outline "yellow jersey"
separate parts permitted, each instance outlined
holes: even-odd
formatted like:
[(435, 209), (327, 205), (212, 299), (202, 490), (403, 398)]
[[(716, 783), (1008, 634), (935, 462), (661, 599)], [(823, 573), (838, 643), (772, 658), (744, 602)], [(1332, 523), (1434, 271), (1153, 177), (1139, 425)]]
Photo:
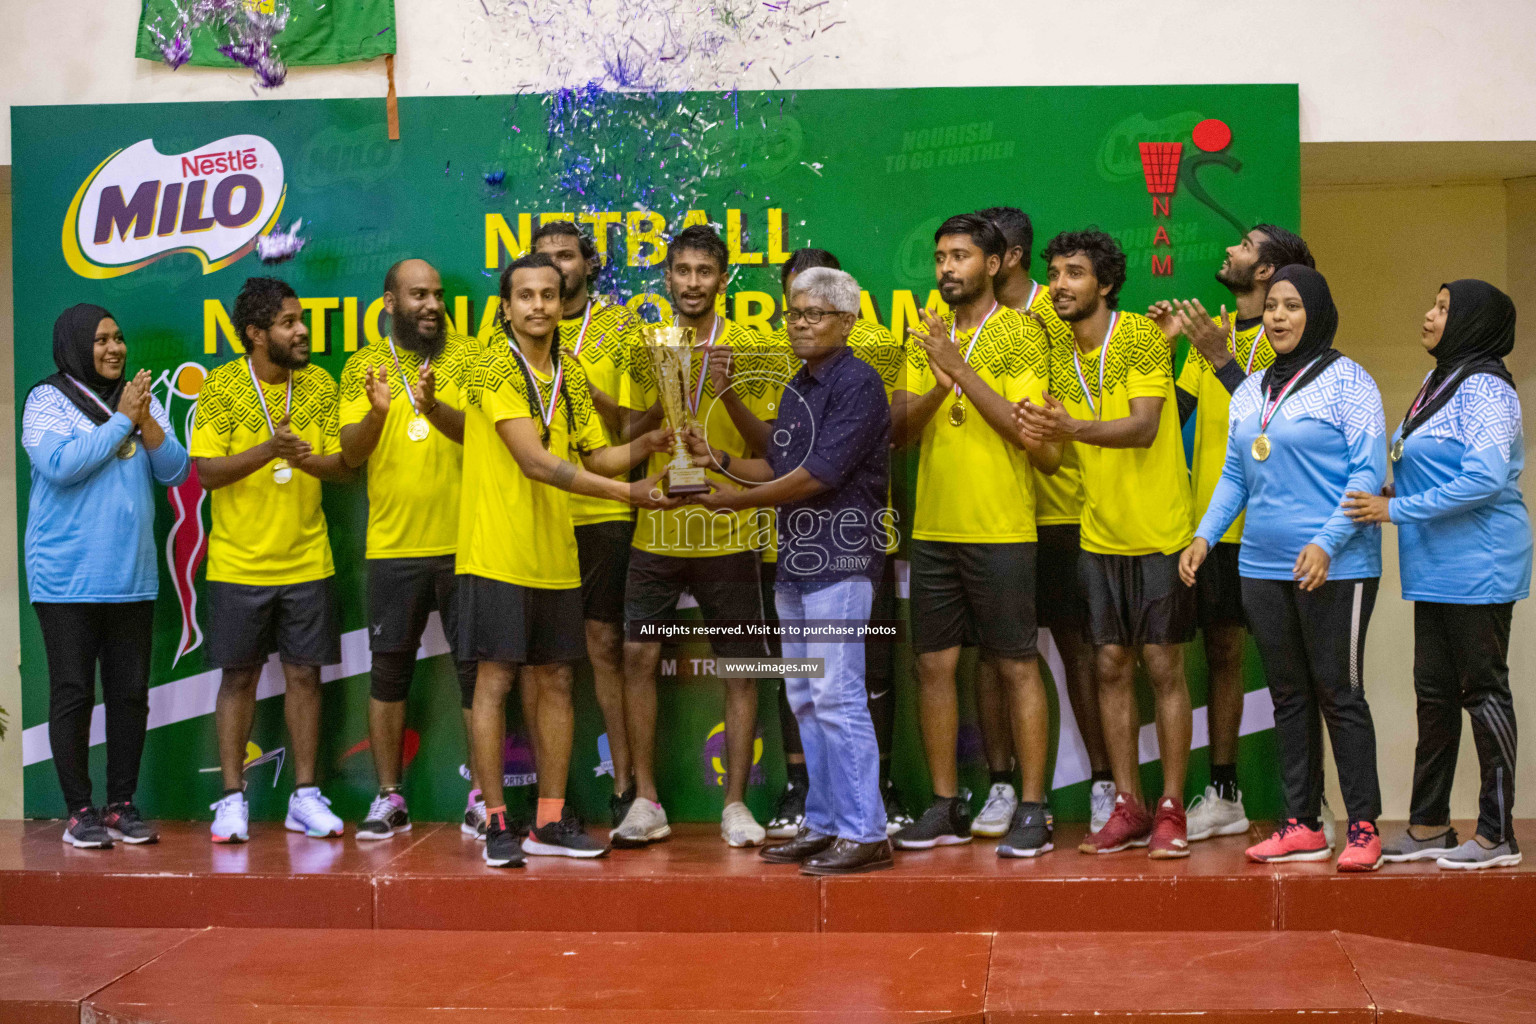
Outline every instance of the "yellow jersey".
[[(1196, 398), (1192, 469), (1194, 506), (1194, 521), (1198, 524), (1205, 514), (1225, 465), (1229, 424), (1228, 418), (1231, 395), (1217, 377), (1209, 361), (1191, 346), (1177, 382), (1178, 387)], [(1234, 320), (1229, 346), (1238, 364), (1245, 368), (1245, 375), (1265, 370), (1275, 361), (1275, 353), (1264, 335), (1261, 318), (1241, 331)], [(1240, 543), (1243, 531), (1244, 517), (1241, 513), (1219, 541), (1225, 543)]]
[(504, 338), (485, 347), (470, 376), (466, 399), (463, 476), (457, 537), (456, 572), (539, 589), (579, 588), (581, 578), (568, 492), (526, 477), (496, 429), (498, 422), (523, 418), (540, 419), (553, 402), (548, 450), (558, 458), (579, 464), (579, 456), (606, 447), (607, 440), (591, 397), (587, 379), (577, 360), (562, 357), (563, 388), (557, 388), (554, 377), (527, 370)]
[(1132, 398), (1163, 398), (1157, 435), (1150, 448), (1105, 448), (1074, 441), (1082, 469), (1084, 500), (1081, 525), (1082, 549), (1093, 553), (1127, 555), (1180, 552), (1193, 537), (1192, 500), (1173, 385), (1170, 352), (1162, 332), (1150, 319), (1137, 313), (1116, 312), (1108, 340), (1085, 353), (1072, 340), (1051, 355), (1051, 390), (1074, 418), (1083, 420), (1127, 418)]
[[(1081, 469), (1076, 448), (1069, 444), (1064, 446), (1061, 464), (1054, 475), (1036, 472), (1036, 522), (1040, 525), (1079, 524), (1083, 502)], [(1072, 338), (1071, 329), (1055, 313), (1048, 286), (1036, 284), (1033, 299), (1022, 311), (1033, 315), (1049, 337), (1052, 351), (1063, 343), (1070, 344)]]
[[(590, 386), (617, 403), (628, 353), (639, 344), (640, 320), (630, 308), (594, 298), (582, 315), (561, 321), (559, 336), (563, 352), (575, 356), (585, 372)], [(573, 520), (577, 525), (618, 520), (628, 520), (634, 518), (634, 508), (626, 503), (572, 493), (570, 503)], [(617, 445), (621, 440), (608, 423), (602, 423), (608, 445)]]
[[(321, 480), (292, 466), (286, 483), (277, 483), (275, 460), (238, 481), (212, 491), (212, 517), (206, 578), (210, 581), (273, 586), (315, 581), (335, 574), (321, 498)], [(195, 458), (223, 457), (249, 450), (273, 437), (267, 414), (274, 425), (289, 408), (289, 385), (260, 383), (252, 372), (248, 358), (242, 357), (211, 370), (199, 393), (189, 454)], [(311, 363), (291, 374), (290, 428), (320, 456), (338, 453), (337, 384), (327, 371)]]
[[(1036, 542), (1035, 475), (1026, 453), (992, 428), (968, 400), (964, 419), (957, 427), (950, 418), (957, 399), (949, 394), (923, 429), (920, 441), (917, 490), (912, 537), (918, 540), (975, 543)], [(1049, 338), (1037, 322), (1008, 307), (998, 307), (980, 328), (981, 336), (972, 343), (975, 331), (960, 332), (954, 337), (969, 364), (987, 385), (1012, 404), (1027, 398), (1040, 403), (1049, 378)], [(898, 387), (921, 396), (937, 384), (923, 347), (915, 341), (906, 346), (906, 371)], [(954, 311), (944, 314), (943, 323), (953, 331)]]
[[(640, 509), (632, 545), (639, 550), (676, 557), (709, 557), (752, 550), (763, 526), (755, 510), (711, 511), (696, 505), (667, 510)], [(770, 386), (781, 371), (768, 349), (768, 340), (760, 333), (720, 317), (715, 344), (733, 348), (732, 387), (755, 416), (767, 422), (775, 417), (777, 392)], [(688, 394), (697, 407), (695, 415), (710, 446), (741, 458), (754, 456), (716, 392), (702, 357), (696, 351), (691, 360)], [(620, 386), (619, 405), (625, 408), (645, 412), (657, 402), (658, 394), (652, 361), (642, 342), (630, 353)], [(741, 489), (739, 483), (711, 469), (707, 476), (719, 488)], [(646, 475), (657, 473), (671, 461), (669, 454), (652, 455)], [(697, 343), (702, 346), (709, 338), (700, 336)]]
[[(346, 361), (340, 384), (340, 425), (344, 427), (364, 421), (371, 407), (364, 385), (367, 370), (382, 373), (390, 385), (391, 401), (379, 441), (366, 463), (369, 506), (366, 555), (367, 559), (427, 557), (453, 554), (456, 550), (463, 447), (427, 423), (425, 436), (414, 441), (408, 432), (417, 416), (409, 389), (416, 381), (424, 359), (419, 355), (386, 339), (361, 348)], [(469, 377), (479, 356), (479, 345), (471, 338), (448, 331), (442, 350), (433, 362), (436, 401), (463, 411)]]

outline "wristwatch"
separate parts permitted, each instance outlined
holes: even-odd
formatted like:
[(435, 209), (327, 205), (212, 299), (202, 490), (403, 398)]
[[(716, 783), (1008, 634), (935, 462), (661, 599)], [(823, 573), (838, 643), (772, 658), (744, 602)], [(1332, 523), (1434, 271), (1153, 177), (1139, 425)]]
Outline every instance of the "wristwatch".
[(727, 452), (720, 450), (716, 459), (717, 464), (722, 472), (727, 472), (731, 462), (731, 455)]

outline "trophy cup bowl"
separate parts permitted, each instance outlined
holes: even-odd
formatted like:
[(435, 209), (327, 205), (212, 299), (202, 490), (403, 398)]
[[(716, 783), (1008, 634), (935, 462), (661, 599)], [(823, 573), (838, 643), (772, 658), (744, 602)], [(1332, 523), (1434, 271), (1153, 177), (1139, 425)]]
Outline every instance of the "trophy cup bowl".
[(641, 333), (655, 374), (659, 399), (666, 424), (674, 431), (671, 459), (666, 470), (664, 490), (669, 497), (680, 497), (709, 492), (705, 468), (694, 466), (683, 432), (695, 424), (687, 397), (693, 381), (691, 372), (694, 347), (694, 329), (672, 325), (646, 325)]

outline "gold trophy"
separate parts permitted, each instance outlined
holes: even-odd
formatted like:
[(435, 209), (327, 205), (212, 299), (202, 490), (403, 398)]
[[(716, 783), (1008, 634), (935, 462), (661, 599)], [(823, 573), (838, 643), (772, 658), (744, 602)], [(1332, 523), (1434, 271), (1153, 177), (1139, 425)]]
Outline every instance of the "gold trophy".
[(655, 374), (659, 399), (666, 424), (674, 431), (673, 455), (666, 472), (665, 493), (673, 498), (709, 491), (705, 468), (694, 466), (683, 432), (695, 424), (694, 407), (690, 399), (695, 386), (702, 401), (703, 382), (693, 380), (694, 329), (672, 325), (645, 325), (641, 333)]

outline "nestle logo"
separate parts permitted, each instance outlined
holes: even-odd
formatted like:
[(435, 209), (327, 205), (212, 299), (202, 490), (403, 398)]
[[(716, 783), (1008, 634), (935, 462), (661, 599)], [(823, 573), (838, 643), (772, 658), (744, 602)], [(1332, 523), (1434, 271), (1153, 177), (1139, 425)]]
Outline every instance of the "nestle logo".
[(232, 171), (255, 169), (258, 163), (255, 147), (246, 149), (187, 155), (180, 158), (182, 178), (226, 173)]

